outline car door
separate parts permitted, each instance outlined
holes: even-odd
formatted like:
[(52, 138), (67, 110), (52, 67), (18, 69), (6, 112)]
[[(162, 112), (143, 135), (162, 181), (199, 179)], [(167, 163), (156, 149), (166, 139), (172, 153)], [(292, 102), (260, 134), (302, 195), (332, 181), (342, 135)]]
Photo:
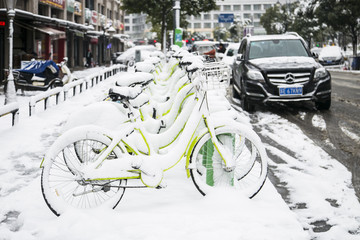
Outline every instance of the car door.
[(247, 43), (246, 39), (244, 39), (241, 43), (238, 51), (236, 56), (234, 60), (234, 82), (240, 89), (241, 85), (241, 83), (240, 85), (243, 69), (243, 67), (242, 67), (244, 60), (246, 51)]

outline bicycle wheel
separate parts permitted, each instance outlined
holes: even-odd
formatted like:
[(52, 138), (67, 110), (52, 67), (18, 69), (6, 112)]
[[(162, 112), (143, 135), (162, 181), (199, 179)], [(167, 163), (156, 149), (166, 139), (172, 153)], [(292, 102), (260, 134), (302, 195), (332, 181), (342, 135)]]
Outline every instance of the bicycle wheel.
[(267, 157), (265, 149), (256, 133), (243, 124), (236, 124), (236, 126), (226, 126), (220, 127), (215, 130), (216, 136), (219, 142), (232, 154), (232, 158), (237, 162), (234, 171), (226, 171), (223, 161), (212, 143), (209, 133), (204, 134), (198, 141), (192, 151), (190, 158), (190, 174), (195, 185), (201, 194), (205, 195), (214, 189), (219, 187), (226, 188), (232, 188), (242, 192), (250, 198), (254, 197), (260, 190), (265, 182), (267, 175)]
[[(42, 193), (47, 205), (54, 214), (58, 216), (68, 210), (72, 208), (82, 209), (95, 208), (102, 205), (106, 205), (110, 207), (115, 208), (122, 198), (125, 191), (126, 180), (109, 180), (85, 181), (81, 176), (81, 169), (96, 160), (100, 153), (105, 150), (112, 140), (99, 132), (90, 132), (85, 128), (82, 130), (78, 128), (69, 131), (59, 137), (51, 147), (45, 157), (41, 180)], [(120, 158), (125, 153), (118, 146), (108, 155), (107, 160), (111, 160), (115, 158)]]

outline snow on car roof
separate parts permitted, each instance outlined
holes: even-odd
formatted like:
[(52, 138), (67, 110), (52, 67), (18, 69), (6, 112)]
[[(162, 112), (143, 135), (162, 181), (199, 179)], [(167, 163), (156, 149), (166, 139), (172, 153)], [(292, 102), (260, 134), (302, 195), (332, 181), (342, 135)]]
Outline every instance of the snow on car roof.
[(278, 35), (259, 35), (247, 37), (250, 41), (270, 40), (285, 39), (301, 39), (301, 37), (293, 35), (287, 34), (280, 34)]
[(195, 40), (194, 45), (204, 45), (208, 46), (211, 45), (215, 45), (215, 42), (211, 41), (196, 41)]

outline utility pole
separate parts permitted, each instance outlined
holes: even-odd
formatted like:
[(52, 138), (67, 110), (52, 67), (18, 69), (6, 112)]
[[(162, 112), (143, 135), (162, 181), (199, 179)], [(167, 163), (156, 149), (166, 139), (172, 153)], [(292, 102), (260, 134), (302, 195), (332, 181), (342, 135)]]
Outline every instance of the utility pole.
[(180, 0), (175, 0), (175, 3), (173, 8), (175, 15), (175, 39), (175, 44), (181, 47), (182, 47), (182, 35), (183, 31), (180, 27), (180, 8), (181, 10), (180, 4)]
[(13, 73), (13, 31), (14, 33), (13, 23), (15, 15), (15, 12), (16, 0), (6, 0), (5, 2), (7, 10), (7, 14), (9, 19), (9, 71), (6, 85), (5, 98), (5, 105), (14, 102), (16, 102), (16, 92)]

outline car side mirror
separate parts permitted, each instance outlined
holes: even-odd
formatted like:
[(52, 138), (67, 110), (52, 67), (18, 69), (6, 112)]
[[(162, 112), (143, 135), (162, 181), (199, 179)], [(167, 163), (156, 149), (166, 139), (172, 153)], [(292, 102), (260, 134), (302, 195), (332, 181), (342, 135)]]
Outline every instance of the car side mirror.
[(317, 59), (318, 58), (318, 54), (313, 52), (313, 54), (312, 52), (313, 57)]
[(243, 54), (237, 54), (236, 59), (238, 61), (243, 61), (244, 59), (244, 58)]

